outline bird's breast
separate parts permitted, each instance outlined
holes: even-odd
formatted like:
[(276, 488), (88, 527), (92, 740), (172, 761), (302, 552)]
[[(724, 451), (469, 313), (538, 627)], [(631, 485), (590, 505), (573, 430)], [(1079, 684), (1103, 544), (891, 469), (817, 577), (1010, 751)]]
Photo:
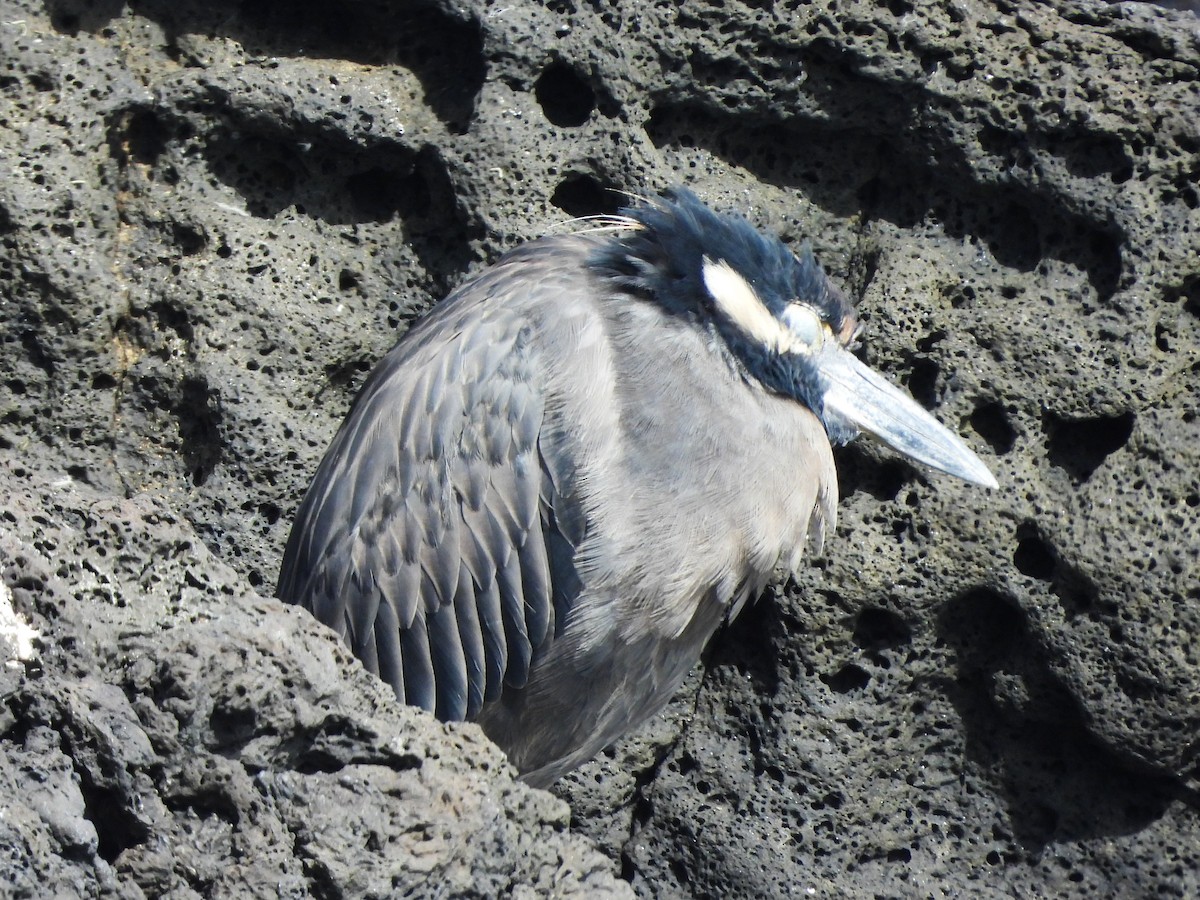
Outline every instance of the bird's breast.
[(578, 550), (578, 569), (592, 590), (583, 592), (572, 615), (583, 633), (599, 644), (616, 628), (628, 640), (651, 629), (665, 638), (676, 638), (687, 630), (705, 603), (727, 608), (761, 589), (781, 562), (788, 567), (810, 543), (810, 532), (832, 517), (837, 490), (831, 449), (820, 421), (800, 402), (771, 393), (739, 374), (691, 324), (663, 313), (652, 304), (622, 296), (592, 311), (588, 325), (578, 327), (588, 380), (556, 406), (553, 432), (572, 436), (588, 523), (587, 538)]

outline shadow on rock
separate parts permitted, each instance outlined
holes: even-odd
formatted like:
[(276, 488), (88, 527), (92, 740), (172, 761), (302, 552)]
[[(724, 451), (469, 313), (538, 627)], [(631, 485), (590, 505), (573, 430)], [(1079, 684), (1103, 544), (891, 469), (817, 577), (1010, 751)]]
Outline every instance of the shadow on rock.
[(938, 620), (938, 634), (956, 653), (958, 678), (946, 688), (964, 723), (969, 763), (985, 772), (1004, 796), (1016, 840), (1035, 853), (1055, 842), (1130, 834), (1141, 830), (1163, 815), (1185, 790), (1173, 779), (1131, 759), (1124, 759), (1098, 742), (1089, 730), (1081, 707), (1051, 669), (1016, 600), (990, 589), (977, 589), (945, 605)]

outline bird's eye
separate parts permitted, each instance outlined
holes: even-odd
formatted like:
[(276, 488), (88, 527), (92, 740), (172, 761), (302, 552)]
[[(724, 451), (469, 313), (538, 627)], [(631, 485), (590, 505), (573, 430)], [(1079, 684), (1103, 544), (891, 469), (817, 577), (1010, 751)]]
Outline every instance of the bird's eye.
[(810, 352), (818, 350), (823, 343), (826, 327), (812, 307), (797, 303), (790, 303), (785, 309), (781, 317), (799, 350)]

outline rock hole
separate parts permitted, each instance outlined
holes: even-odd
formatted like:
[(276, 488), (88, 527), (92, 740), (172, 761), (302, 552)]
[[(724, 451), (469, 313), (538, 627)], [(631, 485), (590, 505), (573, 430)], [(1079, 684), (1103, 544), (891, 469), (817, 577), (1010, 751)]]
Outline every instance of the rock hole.
[(218, 399), (210, 390), (205, 379), (189, 379), (183, 384), (179, 403), (175, 411), (177, 416), (179, 433), (182, 444), (182, 453), (194, 486), (200, 486), (205, 483), (223, 457), (223, 442), (221, 436), (221, 414)]
[(843, 694), (862, 689), (868, 685), (870, 680), (870, 674), (858, 665), (852, 663), (848, 663), (832, 674), (820, 676), (820, 680), (836, 693)]
[(596, 108), (596, 95), (590, 85), (570, 66), (557, 60), (545, 68), (534, 85), (535, 95), (546, 117), (552, 124), (562, 127), (577, 127), (586, 123)]
[(1018, 542), (1013, 554), (1013, 563), (1021, 574), (1042, 581), (1052, 581), (1056, 570), (1056, 555), (1051, 545), (1042, 538), (1032, 526), (1023, 526), (1018, 532)]
[(886, 451), (860, 441), (835, 449), (840, 492), (843, 497), (848, 497), (859, 491), (865, 491), (878, 501), (894, 501), (902, 488), (912, 475), (911, 466), (894, 458), (882, 456)]
[(126, 850), (144, 843), (149, 836), (149, 829), (129, 812), (126, 800), (112, 791), (98, 787), (90, 783), (90, 774), (82, 771), (80, 789), (84, 804), (86, 817), (94, 824), (98, 839), (98, 855), (110, 864), (114, 864), (119, 856)]
[(576, 174), (565, 177), (559, 184), (550, 199), (552, 204), (573, 217), (579, 217), (593, 215), (612, 215), (618, 212), (622, 204), (620, 195), (604, 186), (597, 178), (588, 174)]
[(200, 227), (187, 223), (176, 222), (172, 224), (172, 239), (183, 255), (187, 256), (194, 255), (202, 250), (207, 244), (206, 236)]
[(128, 118), (125, 130), (125, 147), (134, 161), (146, 165), (153, 165), (165, 150), (168, 142), (168, 130), (156, 114), (147, 110), (138, 110)]
[(1048, 458), (1053, 465), (1066, 471), (1079, 482), (1085, 482), (1110, 455), (1126, 445), (1132, 434), (1135, 418), (1131, 411), (1117, 415), (1075, 420), (1068, 420), (1049, 414), (1043, 424), (1048, 437)]
[(853, 635), (854, 644), (865, 649), (880, 649), (894, 647), (908, 643), (911, 638), (911, 629), (902, 617), (891, 611), (877, 607), (866, 607), (856, 617)]
[(998, 402), (989, 402), (976, 407), (969, 419), (972, 428), (988, 445), (998, 455), (1003, 455), (1011, 451), (1015, 443), (1017, 435), (1009, 420), (1007, 410)]
[(937, 405), (936, 388), (937, 381), (940, 374), (940, 367), (936, 361), (926, 358), (919, 358), (912, 361), (907, 381), (907, 387), (914, 398), (923, 406), (930, 409)]

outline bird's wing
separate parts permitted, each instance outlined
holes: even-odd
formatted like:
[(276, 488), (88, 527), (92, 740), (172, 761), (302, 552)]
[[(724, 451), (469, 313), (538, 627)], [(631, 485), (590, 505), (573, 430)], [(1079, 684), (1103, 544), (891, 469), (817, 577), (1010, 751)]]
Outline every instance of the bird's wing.
[(305, 606), (344, 636), (357, 656), (394, 688), (403, 701), (435, 711), (443, 721), (471, 718), (506, 685), (524, 686), (533, 653), (553, 631), (556, 601), (577, 581), (572, 566), (578, 519), (554, 485), (564, 461), (545, 457), (538, 440), (545, 410), (537, 353), (529, 317), (500, 303), (486, 303), (490, 280), (476, 281), (416, 326), (376, 368), (327, 453), (300, 508), (285, 552), (278, 592), (282, 599)]

